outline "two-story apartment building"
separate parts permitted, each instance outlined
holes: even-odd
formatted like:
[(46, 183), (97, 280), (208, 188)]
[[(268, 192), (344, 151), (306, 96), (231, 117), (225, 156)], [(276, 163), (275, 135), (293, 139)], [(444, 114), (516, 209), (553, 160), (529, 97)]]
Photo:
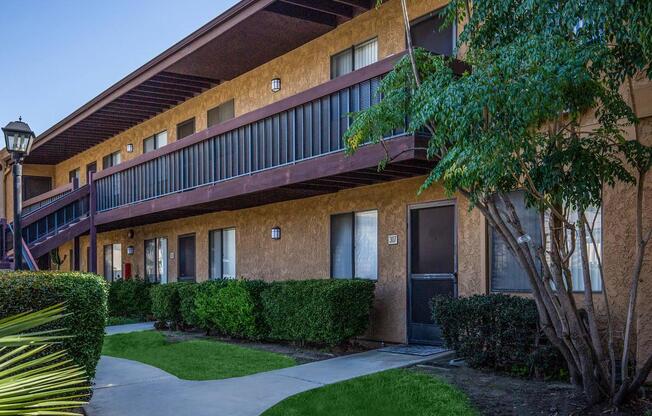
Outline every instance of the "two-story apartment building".
[[(350, 113), (367, 107), (379, 97), (374, 93), (382, 76), (389, 71), (407, 47), (399, 1), (391, 0), (376, 8), (373, 0), (244, 0), (159, 55), (38, 136), (25, 165), (25, 235), (32, 254), (42, 269), (51, 267), (48, 252), (58, 247), (64, 269), (97, 271), (109, 280), (137, 276), (161, 283), (239, 277), (270, 280), (318, 278), (371, 279), (378, 283), (372, 323), (366, 339), (388, 342), (438, 342), (437, 329), (431, 324), (429, 301), (437, 292), (460, 296), (491, 292), (528, 293), (528, 281), (498, 236), (493, 234), (480, 214), (461, 196), (447, 197), (438, 185), (416, 195), (425, 175), (435, 165), (418, 148), (425, 138), (399, 132), (390, 133), (385, 145), (394, 159), (383, 171), (376, 168), (386, 151), (379, 145), (364, 146), (351, 156), (345, 156), (341, 138), (350, 121)], [(634, 191), (620, 187), (607, 191), (599, 220), (602, 256), (615, 309), (622, 320), (633, 249)], [(409, 0), (414, 43), (439, 54), (454, 55), (455, 26), (441, 29), (443, 0)], [(643, 80), (636, 82), (639, 115), (648, 139), (652, 136), (652, 87)], [(639, 317), (649, 316), (652, 266), (647, 259)], [(652, 322), (637, 320), (637, 348), (650, 349)], [(3, 216), (11, 220), (11, 179), (5, 156)]]

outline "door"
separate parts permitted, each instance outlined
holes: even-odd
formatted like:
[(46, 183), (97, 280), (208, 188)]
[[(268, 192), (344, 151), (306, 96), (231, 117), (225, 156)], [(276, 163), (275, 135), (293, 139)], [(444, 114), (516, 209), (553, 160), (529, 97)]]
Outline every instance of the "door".
[(195, 281), (195, 263), (196, 259), (195, 254), (195, 234), (190, 235), (180, 236), (178, 240), (178, 281)]
[(97, 164), (96, 162), (92, 162), (92, 163), (87, 164), (86, 169), (86, 183), (90, 183), (89, 178), (91, 173), (93, 173), (97, 172)]
[(457, 269), (456, 252), (456, 208), (453, 201), (445, 201), (437, 203), (409, 208), (409, 217), (408, 304), (408, 339), (410, 343), (432, 344), (436, 345), (442, 343), (440, 330), (433, 322), (431, 309), (431, 300), (437, 295), (456, 296), (457, 292), (456, 273)]

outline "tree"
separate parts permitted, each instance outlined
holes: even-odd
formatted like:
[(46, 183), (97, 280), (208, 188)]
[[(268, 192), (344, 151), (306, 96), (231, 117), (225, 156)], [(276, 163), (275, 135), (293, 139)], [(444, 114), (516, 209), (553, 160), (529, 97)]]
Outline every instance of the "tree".
[[(642, 140), (633, 100), (632, 77), (643, 70), (652, 77), (652, 2), (620, 1), (489, 0), (480, 2), (453, 0), (447, 8), (448, 21), (466, 22), (458, 42), (467, 49), (464, 59), (473, 69), (460, 76), (454, 75), (448, 58), (413, 49), (408, 35), (408, 55), (383, 79), (379, 91), (383, 101), (356, 115), (344, 138), (349, 153), (365, 142), (382, 143), (385, 133), (404, 126), (405, 116), (410, 117), (408, 131), (428, 133), (427, 155), (435, 164), (421, 190), (438, 183), (450, 194), (463, 194), (505, 241), (527, 275), (545, 336), (560, 350), (568, 365), (571, 381), (582, 389), (591, 404), (607, 399), (617, 406), (637, 392), (652, 368), (652, 357), (634, 364), (631, 343), (639, 283), (645, 252), (652, 230), (643, 230), (645, 179), (652, 162), (652, 148)], [(598, 267), (603, 293), (593, 293), (588, 258), (589, 249), (596, 248), (592, 208), (600, 206), (604, 189), (622, 183), (636, 188), (636, 250), (625, 323), (622, 331), (615, 329), (601, 262)], [(523, 190), (526, 205), (538, 213), (542, 237), (539, 242), (527, 233), (513, 202), (515, 190)], [(606, 306), (606, 331), (601, 331), (595, 304), (602, 299)], [(576, 249), (581, 254), (582, 276), (575, 276), (569, 262)], [(573, 278), (583, 281), (583, 300), (577, 301), (573, 293)], [(617, 356), (622, 360), (622, 382), (617, 381)], [(409, 24), (406, 2), (401, 0), (407, 33)], [(634, 137), (626, 137), (626, 127), (636, 125)], [(390, 154), (379, 164), (380, 169), (392, 159)]]

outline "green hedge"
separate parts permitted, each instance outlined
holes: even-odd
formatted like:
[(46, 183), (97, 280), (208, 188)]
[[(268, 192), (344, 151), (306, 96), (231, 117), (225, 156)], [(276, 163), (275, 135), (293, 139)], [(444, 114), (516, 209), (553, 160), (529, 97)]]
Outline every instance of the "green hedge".
[(193, 327), (216, 331), (224, 335), (255, 340), (268, 339), (306, 343), (336, 345), (363, 333), (368, 327), (370, 311), (372, 306), (375, 286), (373, 282), (360, 280), (350, 281), (325, 279), (268, 283), (262, 281), (234, 280), (218, 280), (199, 283), (173, 283), (154, 287), (151, 291), (153, 314), (160, 322), (182, 328)]
[(179, 313), (184, 327), (193, 326), (199, 326), (199, 323), (196, 312), (195, 301), (199, 285), (191, 283), (182, 283), (176, 286), (177, 288), (179, 299)]
[(66, 349), (76, 364), (85, 367), (90, 378), (94, 377), (95, 369), (101, 353), (105, 324), (107, 317), (107, 286), (103, 278), (93, 274), (74, 272), (39, 272), (8, 272), (0, 274), (0, 319), (22, 312), (38, 310), (55, 304), (64, 302), (69, 315), (49, 325), (48, 328), (66, 328), (66, 333), (74, 336), (62, 342), (62, 348)]
[(375, 286), (373, 282), (362, 280), (327, 280), (288, 281), (271, 283), (268, 289), (263, 291), (262, 298), (265, 319), (270, 329), (269, 338), (280, 340), (336, 345), (363, 333), (368, 327), (370, 311), (373, 303)]
[(109, 284), (108, 304), (109, 316), (114, 317), (119, 317), (144, 319), (152, 314), (152, 307), (150, 294), (150, 290), (153, 285), (145, 280), (136, 278), (127, 280), (117, 280)]
[(181, 313), (181, 305), (179, 292), (179, 288), (185, 285), (192, 285), (192, 283), (180, 282), (172, 283), (158, 285), (151, 288), (150, 291), (152, 306), (152, 313), (158, 321), (168, 324), (175, 329), (179, 326), (183, 325), (183, 319)]
[(479, 295), (463, 298), (437, 297), (433, 300), (433, 318), (441, 328), (443, 337), (448, 347), (455, 349), (458, 355), (466, 360), (469, 365), (476, 368), (486, 368), (526, 376), (532, 376), (540, 378), (563, 378), (566, 372), (563, 358), (556, 348), (549, 344), (539, 328), (537, 310), (533, 300), (519, 297), (499, 294)]
[(219, 309), (218, 300), (219, 292), (226, 284), (226, 280), (210, 280), (198, 284), (195, 292), (194, 309), (194, 315), (196, 326), (208, 331), (217, 327), (216, 316)]

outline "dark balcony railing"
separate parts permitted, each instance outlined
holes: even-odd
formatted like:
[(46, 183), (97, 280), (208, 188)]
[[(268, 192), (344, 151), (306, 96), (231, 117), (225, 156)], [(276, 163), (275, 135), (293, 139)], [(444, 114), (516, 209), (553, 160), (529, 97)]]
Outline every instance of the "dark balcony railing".
[(23, 215), (27, 215), (44, 207), (62, 198), (71, 192), (77, 186), (70, 183), (60, 187), (52, 190), (36, 197), (24, 201), (23, 206)]
[(61, 230), (81, 220), (89, 215), (89, 186), (87, 185), (68, 193), (51, 204), (24, 217), (23, 222), (23, 236), (26, 243), (30, 245), (36, 243), (56, 234)]
[(351, 113), (363, 110), (379, 100), (376, 92), (383, 74), (390, 71), (397, 57), (392, 57), (277, 103), (213, 127), (177, 142), (168, 145), (150, 154), (143, 155), (97, 174), (97, 211), (104, 211), (219, 182), (343, 150), (342, 136), (351, 123)]

